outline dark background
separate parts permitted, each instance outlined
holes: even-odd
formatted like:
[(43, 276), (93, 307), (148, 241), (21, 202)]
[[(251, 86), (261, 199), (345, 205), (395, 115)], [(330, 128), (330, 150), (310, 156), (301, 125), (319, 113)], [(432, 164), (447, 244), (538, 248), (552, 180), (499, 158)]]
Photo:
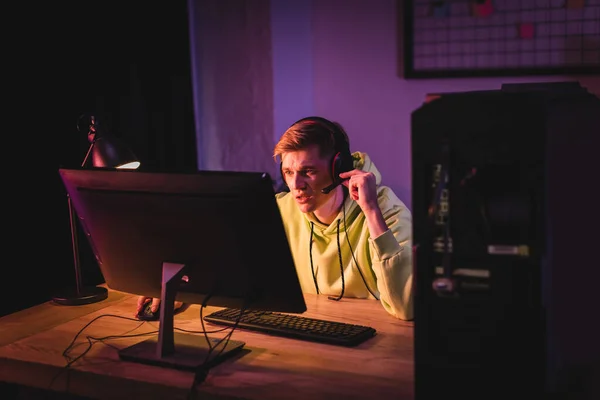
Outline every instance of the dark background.
[[(157, 170), (187, 170), (196, 168), (196, 151), (189, 48), (187, 5), (185, 0), (165, 2), (144, 2), (88, 1), (75, 3), (10, 6), (5, 8), (5, 15), (12, 23), (6, 35), (8, 44), (4, 52), (4, 84), (3, 175), (4, 219), (5, 255), (0, 276), (0, 316), (50, 299), (53, 293), (75, 285), (67, 200), (58, 172), (59, 167), (76, 167), (81, 164), (89, 145), (86, 135), (77, 131), (77, 119), (84, 112), (94, 113), (114, 135), (123, 139), (142, 161), (143, 168)], [(84, 284), (90, 285), (103, 282), (102, 276), (92, 257), (88, 243), (81, 240), (81, 253)]]

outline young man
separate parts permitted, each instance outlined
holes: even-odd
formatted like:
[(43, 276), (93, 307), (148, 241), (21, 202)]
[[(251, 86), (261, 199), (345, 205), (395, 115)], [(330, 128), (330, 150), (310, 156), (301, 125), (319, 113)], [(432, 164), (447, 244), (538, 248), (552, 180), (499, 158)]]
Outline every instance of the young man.
[(410, 212), (389, 187), (381, 186), (381, 175), (367, 154), (359, 152), (350, 153), (347, 134), (340, 125), (320, 117), (308, 117), (295, 122), (282, 136), (274, 149), (274, 159), (280, 158), (282, 177), (289, 190), (276, 195), (303, 292), (328, 295), (333, 301), (348, 297), (379, 299), (387, 312), (400, 319), (409, 320), (413, 318), (412, 217)]
[[(413, 319), (412, 266), (412, 218), (410, 212), (389, 187), (381, 186), (381, 176), (367, 154), (359, 152), (351, 153), (346, 133), (340, 125), (320, 117), (308, 117), (295, 122), (282, 136), (274, 149), (273, 158), (279, 158), (282, 177), (289, 190), (277, 194), (276, 197), (303, 292), (328, 295), (331, 300), (340, 300), (344, 297), (379, 299), (385, 310), (397, 318), (407, 320)], [(157, 311), (160, 300), (141, 296), (138, 300), (138, 313), (147, 304), (152, 304), (152, 311)], [(176, 309), (182, 304), (175, 302)]]

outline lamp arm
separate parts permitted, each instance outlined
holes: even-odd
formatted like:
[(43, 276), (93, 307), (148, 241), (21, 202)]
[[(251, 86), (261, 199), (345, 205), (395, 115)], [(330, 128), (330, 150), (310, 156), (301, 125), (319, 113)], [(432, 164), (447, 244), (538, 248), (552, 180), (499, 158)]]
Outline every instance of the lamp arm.
[(92, 150), (95, 143), (95, 139), (94, 141), (92, 141), (90, 145), (82, 163), (81, 165), (82, 169), (85, 165)]
[(74, 261), (76, 285), (76, 290), (77, 294), (81, 293), (82, 287), (82, 278), (80, 272), (80, 261), (78, 240), (77, 225), (77, 215), (72, 204), (71, 196), (67, 195), (68, 201), (68, 206), (70, 217), (70, 222), (71, 236), (72, 246)]

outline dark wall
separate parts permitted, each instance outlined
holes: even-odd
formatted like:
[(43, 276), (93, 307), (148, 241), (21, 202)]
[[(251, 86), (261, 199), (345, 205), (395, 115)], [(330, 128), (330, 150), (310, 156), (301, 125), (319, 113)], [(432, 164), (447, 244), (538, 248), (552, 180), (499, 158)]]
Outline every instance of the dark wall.
[[(5, 58), (9, 68), (5, 75), (4, 145), (3, 180), (5, 235), (5, 261), (0, 269), (0, 315), (48, 300), (58, 289), (75, 284), (66, 197), (57, 173), (59, 166), (76, 167), (81, 164), (89, 144), (85, 135), (78, 132), (76, 126), (79, 115), (86, 112), (95, 113), (115, 135), (124, 139), (141, 160), (144, 168), (156, 170), (192, 170), (196, 168), (196, 155), (188, 31), (187, 4), (185, 0), (167, 2), (143, 2), (89, 1), (62, 5), (44, 4), (7, 11), (16, 28), (11, 33)], [(82, 251), (84, 284), (96, 284), (104, 280), (84, 241)]]

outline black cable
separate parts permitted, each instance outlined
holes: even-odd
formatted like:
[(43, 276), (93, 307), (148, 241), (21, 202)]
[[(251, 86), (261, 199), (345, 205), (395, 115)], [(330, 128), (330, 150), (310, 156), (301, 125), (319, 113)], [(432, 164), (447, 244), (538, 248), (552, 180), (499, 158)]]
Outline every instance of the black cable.
[[(98, 316), (90, 321), (77, 332), (69, 344), (62, 353), (62, 356), (67, 360), (67, 364), (51, 379), (49, 386), (51, 390), (54, 383), (62, 373), (68, 371), (73, 364), (87, 354), (94, 344), (92, 341), (93, 337), (86, 337), (87, 341), (87, 348), (80, 354), (74, 358), (70, 356), (69, 352), (75, 347), (75, 343), (77, 339), (87, 327), (97, 320), (106, 316), (124, 319), (132, 321), (140, 322), (138, 319), (109, 314), (104, 314), (99, 316)], [(132, 335), (135, 336), (140, 336), (158, 333), (156, 332), (158, 331)], [(145, 322), (143, 322), (131, 331), (137, 329)], [(67, 386), (64, 392), (68, 392), (68, 379), (67, 382)], [(127, 337), (126, 335), (121, 337)]]
[(315, 285), (316, 291), (317, 295), (318, 294), (320, 293), (314, 269), (312, 254), (312, 250), (314, 231), (314, 223), (310, 221), (311, 227), (311, 232), (309, 244), (309, 252), (310, 262), (313, 280)]
[[(378, 300), (380, 299), (371, 289), (367, 283), (364, 275), (355, 257), (353, 248), (350, 242), (347, 229), (347, 223), (345, 203), (348, 196), (348, 191), (344, 190), (344, 200), (342, 204), (344, 223), (344, 231), (346, 235), (346, 240), (349, 246), (351, 256), (364, 284), (366, 288), (373, 297)], [(338, 231), (337, 235), (338, 253), (341, 272), (342, 286), (341, 294), (337, 297), (329, 296), (328, 298), (332, 300), (338, 301), (342, 298), (345, 291), (345, 281), (340, 243), (339, 242), (339, 228), (340, 220), (338, 220)], [(314, 223), (311, 221), (311, 232), (309, 248), (309, 252), (311, 268), (313, 279), (317, 293), (318, 294), (320, 293), (314, 269), (312, 253), (312, 247), (314, 231)]]
[[(345, 280), (343, 264), (342, 254), (340, 246), (339, 235), (339, 230), (340, 222), (341, 222), (338, 218), (337, 223), (337, 245), (339, 261), (340, 268), (341, 274), (342, 287), (341, 292), (338, 297), (330, 296), (327, 297), (331, 300), (338, 301), (343, 297), (345, 290)], [(344, 206), (344, 204), (341, 205)]]
[(225, 341), (219, 352), (213, 357), (213, 360), (219, 357), (221, 353), (225, 350), (233, 333), (237, 328), (242, 315), (245, 311), (247, 306), (248, 297), (245, 298), (236, 321), (232, 327), (225, 327), (231, 330), (214, 345), (211, 344), (210, 339), (207, 335), (203, 315), (203, 311), (207, 304), (210, 297), (212, 297), (212, 292), (206, 296), (200, 308), (200, 319), (206, 342), (209, 349), (203, 362), (199, 365), (194, 374), (194, 378), (188, 393), (187, 399), (191, 400), (195, 398), (197, 394), (196, 387), (206, 379), (210, 370), (210, 356), (219, 345)]
[(351, 255), (357, 269), (359, 273), (366, 288), (369, 292), (375, 299), (379, 300), (379, 296), (375, 295), (375, 294), (368, 285), (366, 281), (366, 279), (355, 257), (354, 252), (354, 251), (350, 242), (348, 233), (347, 231), (346, 214), (345, 203), (343, 207), (344, 225), (344, 230), (346, 234), (346, 240), (349, 246)]
[[(60, 375), (69, 370), (72, 365), (86, 355), (91, 349), (95, 343), (100, 342), (108, 346), (120, 350), (104, 341), (111, 339), (130, 338), (150, 335), (154, 335), (158, 333), (158, 329), (148, 332), (133, 334), (111, 335), (103, 337), (86, 336), (87, 344), (86, 349), (75, 357), (70, 356), (70, 352), (77, 347), (76, 341), (86, 328), (99, 319), (105, 317), (113, 317), (141, 323), (128, 332), (132, 332), (139, 328), (145, 324), (149, 324), (153, 326), (149, 321), (141, 321), (135, 318), (124, 317), (119, 315), (109, 314), (103, 314), (91, 320), (77, 332), (68, 346), (63, 350), (62, 355), (67, 361), (67, 363), (51, 380), (49, 387), (50, 390)], [(175, 327), (176, 330), (188, 333), (217, 333), (230, 328), (228, 326), (211, 331), (194, 331)], [(68, 392), (68, 380), (67, 385), (65, 392)]]

